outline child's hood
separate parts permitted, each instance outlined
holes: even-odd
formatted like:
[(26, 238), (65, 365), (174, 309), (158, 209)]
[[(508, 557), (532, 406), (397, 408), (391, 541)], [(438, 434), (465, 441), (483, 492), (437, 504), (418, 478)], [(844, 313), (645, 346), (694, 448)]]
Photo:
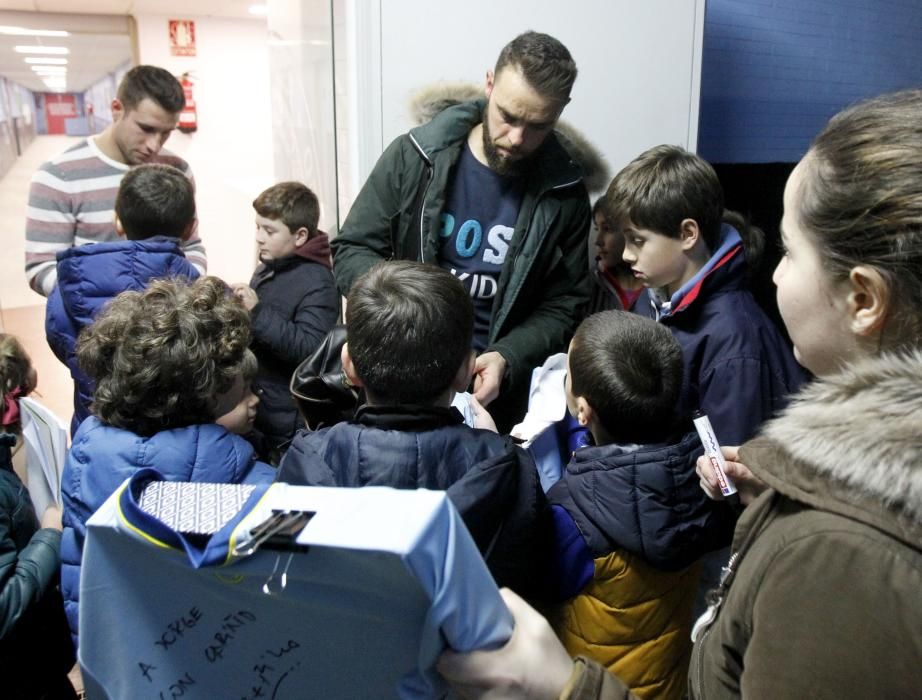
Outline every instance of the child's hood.
[[(721, 230), (721, 235), (718, 247), (711, 257), (699, 271), (668, 299), (662, 299), (656, 304), (660, 316), (669, 316), (682, 311), (696, 300), (712, 277), (720, 277), (722, 286), (728, 289), (742, 287), (745, 264), (745, 255), (743, 251), (743, 243), (739, 232), (732, 225), (724, 223)], [(657, 300), (657, 294), (651, 289), (651, 296)]]
[(331, 253), (331, 248), (328, 235), (322, 231), (318, 231), (315, 235), (311, 236), (304, 244), (295, 250), (295, 255), (310, 261), (319, 263), (332, 270)]

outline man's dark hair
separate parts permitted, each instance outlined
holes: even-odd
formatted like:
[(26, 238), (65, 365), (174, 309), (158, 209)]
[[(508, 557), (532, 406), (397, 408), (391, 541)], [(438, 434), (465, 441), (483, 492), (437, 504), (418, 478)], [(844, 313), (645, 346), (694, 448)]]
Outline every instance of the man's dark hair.
[(473, 306), (469, 295), (460, 281), (450, 273), (436, 266), (407, 261), (388, 261), (377, 264), (355, 282), (348, 297), (346, 320), (349, 351), (356, 371), (364, 384), (369, 398), (377, 404), (430, 404), (450, 387), (458, 371), (471, 349), (473, 326)]
[(141, 65), (133, 68), (126, 73), (118, 86), (117, 97), (122, 104), (126, 112), (134, 109), (147, 97), (156, 103), (168, 113), (175, 114), (181, 111), (185, 105), (185, 98), (183, 88), (177, 79), (168, 71), (160, 67), (148, 65)]
[(252, 203), (257, 214), (268, 219), (279, 220), (287, 226), (291, 234), (303, 227), (307, 229), (310, 235), (317, 231), (320, 211), (318, 198), (307, 186), (302, 183), (294, 181), (288, 181), (276, 184), (263, 191)]
[(493, 75), (498, 76), (503, 68), (511, 65), (519, 68), (530, 86), (543, 96), (566, 103), (569, 99), (571, 90), (577, 75), (577, 67), (568, 49), (559, 41), (549, 35), (532, 31), (528, 31), (516, 37), (503, 48), (497, 60)]
[(723, 189), (712, 166), (700, 157), (677, 146), (661, 145), (647, 150), (622, 169), (612, 181), (605, 196), (605, 211), (610, 214), (609, 225), (622, 229), (630, 224), (672, 238), (679, 238), (683, 219), (692, 219), (697, 223), (704, 241), (711, 253), (715, 250), (719, 239), (724, 210)]
[(144, 164), (131, 169), (122, 179), (116, 196), (115, 211), (128, 240), (142, 240), (155, 236), (183, 237), (195, 216), (194, 188), (190, 180), (179, 170), (171, 166), (160, 164)]
[(605, 311), (593, 315), (584, 320), (574, 335), (568, 359), (572, 394), (577, 397), (582, 396), (594, 411), (600, 424), (608, 433), (613, 441), (620, 444), (644, 444), (665, 442), (675, 433), (677, 422), (676, 412), (683, 380), (683, 361), (681, 347), (667, 328), (649, 319), (625, 311)]

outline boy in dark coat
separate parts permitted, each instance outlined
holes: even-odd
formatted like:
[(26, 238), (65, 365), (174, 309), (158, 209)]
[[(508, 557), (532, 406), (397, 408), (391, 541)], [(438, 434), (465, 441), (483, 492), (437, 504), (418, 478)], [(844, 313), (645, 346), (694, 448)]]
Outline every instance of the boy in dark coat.
[(301, 422), (289, 390), (291, 376), (297, 365), (314, 351), (335, 323), (339, 314), (339, 302), (331, 269), (330, 246), (327, 234), (318, 230), (319, 204), (317, 196), (300, 182), (283, 182), (266, 189), (252, 202), (256, 213), (256, 238), (260, 263), (249, 284), (233, 284), (234, 290), (251, 313), (253, 341), (252, 348), (260, 363), (255, 384), (261, 397), (256, 418), (256, 429), (263, 437), (269, 461), (277, 465)]
[(506, 436), (464, 425), (460, 414), (450, 406), (455, 391), (463, 391), (471, 381), (475, 356), (472, 349), (473, 305), (461, 282), (446, 270), (406, 260), (379, 263), (354, 283), (347, 305), (348, 342), (343, 350), (343, 368), (350, 381), (364, 388), (367, 401), (351, 421), (313, 432), (299, 431), (280, 466), (278, 480), (294, 484), (355, 487), (369, 485), (446, 490), (464, 520), (498, 584), (510, 587), (533, 598), (541, 587), (542, 559), (547, 549), (548, 508), (533, 459)]
[(689, 417), (676, 414), (676, 404), (682, 385), (682, 350), (667, 328), (625, 311), (606, 311), (587, 318), (579, 327), (569, 348), (566, 387), (568, 411), (593, 437), (594, 445), (577, 449), (560, 480), (548, 492), (556, 530), (555, 576), (565, 603), (556, 611), (555, 629), (570, 654), (591, 657), (619, 676), (640, 697), (682, 698), (691, 647), (692, 607), (699, 577), (698, 559), (718, 544), (726, 513), (711, 502), (700, 488), (694, 466), (703, 449)]
[(610, 223), (625, 235), (624, 259), (648, 291), (638, 299), (633, 310), (667, 325), (681, 345), (686, 369), (679, 408), (689, 413), (699, 409), (708, 415), (721, 444), (738, 445), (754, 436), (759, 426), (786, 405), (788, 396), (798, 390), (806, 377), (782, 335), (758, 305), (747, 287), (747, 257), (763, 233), (724, 208), (722, 187), (712, 167), (700, 157), (675, 146), (659, 146), (642, 153), (615, 176), (606, 195), (606, 213)]
[(123, 291), (143, 291), (152, 279), (168, 277), (197, 278), (200, 272), (183, 256), (183, 242), (189, 239), (195, 226), (195, 206), (193, 185), (186, 175), (172, 166), (151, 164), (135, 167), (122, 178), (115, 201), (115, 229), (125, 240), (72, 247), (57, 254), (57, 272), (58, 282), (47, 301), (45, 326), (47, 340), (53, 352), (69, 369), (74, 380), (74, 414), (71, 423), (71, 434), (89, 415), (94, 385), (76, 362), (75, 347), (78, 334), (92, 322), (105, 304)]

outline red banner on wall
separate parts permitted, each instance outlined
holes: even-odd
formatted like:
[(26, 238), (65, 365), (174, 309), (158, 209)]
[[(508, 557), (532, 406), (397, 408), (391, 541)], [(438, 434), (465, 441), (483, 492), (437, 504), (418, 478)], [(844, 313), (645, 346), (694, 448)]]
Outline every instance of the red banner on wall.
[(168, 24), (169, 37), (171, 54), (175, 56), (196, 56), (195, 28), (195, 24), (193, 20), (177, 20), (169, 19)]

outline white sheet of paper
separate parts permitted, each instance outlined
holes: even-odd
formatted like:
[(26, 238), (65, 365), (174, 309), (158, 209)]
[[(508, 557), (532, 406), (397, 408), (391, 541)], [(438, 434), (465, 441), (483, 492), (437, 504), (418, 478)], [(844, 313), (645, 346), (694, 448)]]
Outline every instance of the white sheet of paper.
[(37, 515), (41, 516), (49, 505), (61, 505), (61, 479), (68, 443), (68, 430), (63, 421), (46, 407), (33, 399), (27, 397), (19, 400), (22, 417), (22, 436), (27, 450), (26, 465), (29, 492)]

